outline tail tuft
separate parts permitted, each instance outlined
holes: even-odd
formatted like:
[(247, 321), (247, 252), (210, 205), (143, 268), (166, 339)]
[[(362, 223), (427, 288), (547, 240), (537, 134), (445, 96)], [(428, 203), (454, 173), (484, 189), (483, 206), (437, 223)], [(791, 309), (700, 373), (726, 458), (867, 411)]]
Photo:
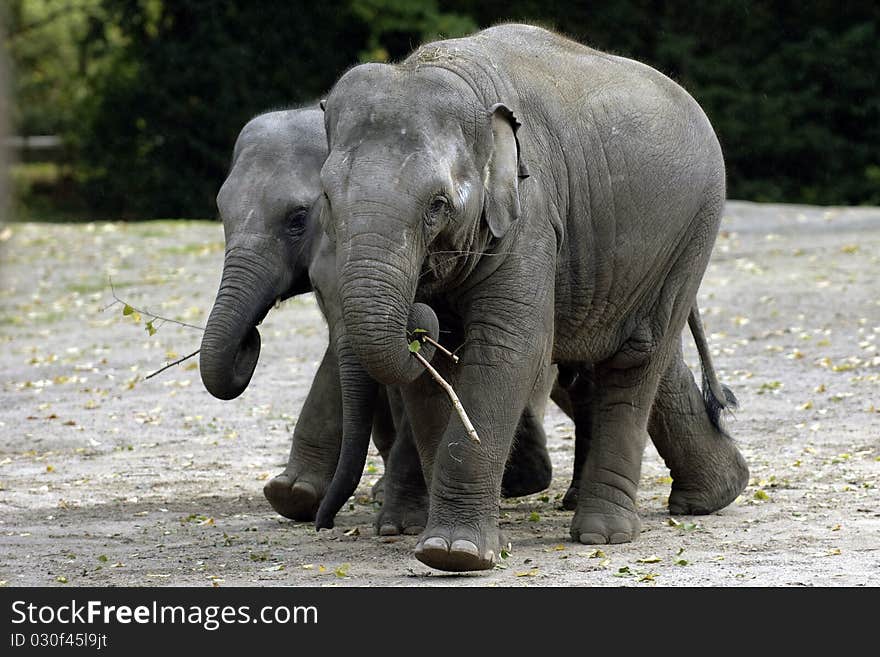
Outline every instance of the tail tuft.
[(703, 374), (702, 389), (705, 406), (710, 420), (714, 427), (726, 435), (726, 432), (721, 423), (721, 417), (722, 411), (727, 410), (729, 413), (738, 408), (738, 401), (732, 390), (725, 385), (721, 384), (721, 387), (724, 399), (719, 399), (713, 391), (711, 383), (704, 370)]

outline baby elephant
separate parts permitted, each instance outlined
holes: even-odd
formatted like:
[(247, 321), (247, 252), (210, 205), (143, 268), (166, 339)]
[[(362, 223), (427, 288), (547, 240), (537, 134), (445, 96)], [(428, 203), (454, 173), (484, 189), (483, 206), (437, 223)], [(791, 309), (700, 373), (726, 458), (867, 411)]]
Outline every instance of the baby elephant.
[[(706, 405), (682, 356), (681, 335), (686, 322), (701, 335), (696, 299), (718, 229), (725, 196), (724, 164), (719, 143), (702, 109), (678, 84), (642, 63), (596, 51), (536, 26), (500, 25), (464, 38), (428, 43), (398, 64), (362, 64), (347, 71), (334, 86), (324, 106), (329, 152), (321, 171), (320, 223), (335, 241), (339, 291), (349, 344), (367, 371), (379, 382), (401, 386), (430, 491), (429, 520), (415, 550), (418, 560), (445, 571), (490, 569), (500, 546), (498, 501), (504, 469), (520, 414), (548, 360), (593, 380), (571, 400), (583, 406), (590, 437), (570, 532), (573, 539), (586, 544), (631, 542), (640, 532), (637, 498), (642, 456), (655, 408), (660, 412), (652, 437), (674, 474), (690, 459), (688, 474), (709, 480), (714, 499), (729, 500), (744, 486), (747, 469), (734, 445), (711, 422), (732, 401), (715, 378), (704, 340), (697, 339), (706, 380)], [(482, 442), (471, 442), (461, 422), (449, 421), (450, 407), (408, 351), (411, 318), (432, 309), (462, 336), (452, 382)], [(689, 489), (673, 488), (673, 508), (697, 508), (702, 501)]]

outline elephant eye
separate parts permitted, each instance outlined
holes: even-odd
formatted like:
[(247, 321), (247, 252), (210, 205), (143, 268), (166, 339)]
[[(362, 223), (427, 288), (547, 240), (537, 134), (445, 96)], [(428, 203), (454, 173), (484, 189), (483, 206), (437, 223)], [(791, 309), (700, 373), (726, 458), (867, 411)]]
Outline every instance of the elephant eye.
[(301, 225), (304, 223), (308, 213), (308, 207), (300, 206), (289, 212), (287, 216), (287, 223), (290, 225)]
[(444, 196), (438, 195), (433, 198), (428, 208), (425, 218), (426, 223), (429, 225), (433, 225), (447, 213), (450, 207), (449, 202)]
[(301, 206), (290, 211), (286, 216), (285, 220), (287, 232), (293, 236), (297, 236), (303, 233), (306, 228), (306, 221), (309, 211), (309, 207)]

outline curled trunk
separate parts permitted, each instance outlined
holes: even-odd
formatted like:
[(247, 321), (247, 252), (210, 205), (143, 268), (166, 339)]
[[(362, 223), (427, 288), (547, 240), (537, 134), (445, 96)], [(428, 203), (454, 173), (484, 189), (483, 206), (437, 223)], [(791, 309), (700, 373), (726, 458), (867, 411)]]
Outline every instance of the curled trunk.
[(241, 394), (249, 383), (259, 358), (261, 342), (257, 326), (272, 306), (277, 294), (277, 277), (257, 254), (231, 249), (227, 253), (221, 283), (202, 339), (200, 355), (200, 371), (202, 380), (207, 390), (215, 397), (225, 400), (233, 399)]

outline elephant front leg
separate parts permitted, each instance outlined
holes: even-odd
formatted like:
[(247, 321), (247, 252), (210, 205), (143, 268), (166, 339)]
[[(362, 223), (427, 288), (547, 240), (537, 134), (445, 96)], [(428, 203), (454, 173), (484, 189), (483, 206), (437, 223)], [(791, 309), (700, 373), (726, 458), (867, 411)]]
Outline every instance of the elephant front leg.
[(264, 495), (276, 512), (285, 517), (298, 521), (314, 521), (317, 510), (336, 469), (342, 435), (342, 403), (338, 365), (335, 354), (328, 348), (321, 362), (294, 430), (290, 454), (286, 469), (264, 485)]
[(457, 414), (449, 412), (445, 430), (435, 448), (431, 477), (428, 522), (416, 548), (416, 558), (434, 568), (451, 571), (489, 570), (500, 552), (499, 515), (499, 500), (503, 475), (513, 436), (542, 364), (544, 352), (530, 353), (519, 344), (512, 346), (490, 346), (483, 340), (473, 340), (465, 351), (458, 367), (455, 389), (480, 438), (479, 445), (470, 438)]

